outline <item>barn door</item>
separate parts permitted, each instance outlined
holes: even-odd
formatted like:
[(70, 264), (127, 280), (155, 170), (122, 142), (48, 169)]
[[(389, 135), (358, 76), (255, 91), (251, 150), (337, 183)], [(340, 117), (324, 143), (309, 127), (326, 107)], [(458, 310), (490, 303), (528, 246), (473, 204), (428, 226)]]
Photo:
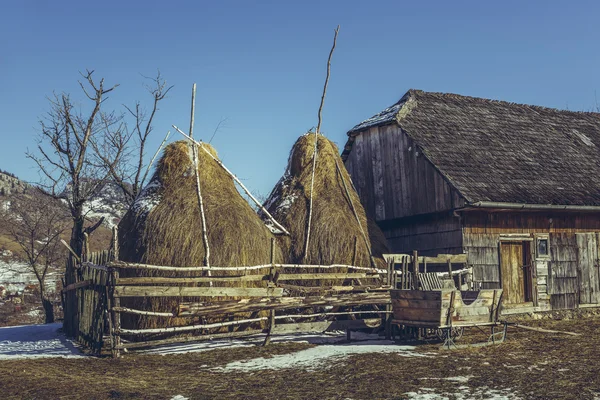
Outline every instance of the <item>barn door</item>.
[(529, 242), (501, 242), (500, 247), (500, 258), (501, 276), (504, 301), (508, 304), (517, 304), (531, 301), (532, 297), (531, 270), (531, 266), (530, 247)]
[(598, 234), (594, 233), (576, 233), (577, 245), (577, 272), (579, 287), (579, 304), (596, 304), (600, 303), (600, 283), (599, 270), (600, 264), (598, 246), (599, 245)]

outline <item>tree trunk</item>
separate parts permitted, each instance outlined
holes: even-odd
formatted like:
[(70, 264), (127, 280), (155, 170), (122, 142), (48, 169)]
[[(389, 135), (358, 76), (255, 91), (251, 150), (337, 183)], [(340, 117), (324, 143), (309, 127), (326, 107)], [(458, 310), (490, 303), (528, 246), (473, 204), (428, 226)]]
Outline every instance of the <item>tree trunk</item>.
[(70, 242), (70, 246), (73, 250), (78, 256), (82, 254), (83, 246), (84, 220), (82, 207), (74, 208), (72, 217), (74, 222), (72, 229)]
[(45, 298), (42, 298), (42, 304), (44, 309), (45, 317), (45, 324), (54, 323), (55, 319), (54, 318), (54, 314), (53, 303), (49, 300)]
[[(64, 294), (64, 317), (63, 328), (66, 335), (72, 337), (76, 337), (78, 324), (77, 317), (77, 300), (75, 295), (75, 291), (69, 291)], [(70, 241), (70, 245), (75, 254), (81, 256), (83, 248), (84, 219), (82, 206), (78, 206), (71, 210), (73, 220), (73, 224)], [(76, 262), (71, 254), (69, 257), (73, 261), (67, 263), (64, 282), (65, 286), (76, 283), (76, 272), (74, 268)]]
[(41, 280), (39, 280), (40, 288), (40, 297), (43, 307), (45, 315), (45, 322), (46, 324), (55, 322), (54, 321), (54, 314), (53, 305), (51, 301), (50, 300), (46, 298), (45, 291), (44, 282)]

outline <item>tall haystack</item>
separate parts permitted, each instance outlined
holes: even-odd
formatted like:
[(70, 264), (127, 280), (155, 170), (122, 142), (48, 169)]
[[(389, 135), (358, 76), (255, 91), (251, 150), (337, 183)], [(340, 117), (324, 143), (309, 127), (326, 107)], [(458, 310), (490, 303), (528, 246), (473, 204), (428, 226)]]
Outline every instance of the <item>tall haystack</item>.
[[(125, 261), (174, 266), (202, 266), (205, 253), (202, 238), (202, 226), (198, 203), (196, 184), (191, 145), (183, 140), (166, 147), (152, 179), (119, 225), (120, 258)], [(239, 194), (231, 177), (203, 149), (198, 149), (199, 174), (207, 226), (211, 265), (222, 266), (236, 266), (265, 264), (269, 262), (271, 233), (245, 199)], [(201, 144), (216, 157), (216, 151), (208, 144)]]
[[(158, 265), (188, 267), (204, 265), (205, 251), (191, 144), (180, 140), (167, 146), (157, 166), (155, 174), (121, 222), (119, 228), (120, 259), (124, 261)], [(231, 176), (208, 154), (198, 146), (198, 166), (210, 252), (210, 265), (224, 267), (268, 264), (270, 259), (272, 233), (244, 198), (238, 192)], [(146, 298), (140, 306), (157, 311), (171, 311), (167, 308), (175, 305), (172, 300), (150, 301)], [(137, 273), (147, 276), (170, 276), (163, 271), (146, 271)], [(148, 319), (140, 318), (137, 327), (150, 327), (156, 325), (147, 323)], [(202, 144), (212, 155), (217, 156), (216, 151), (208, 144)], [(281, 252), (276, 248), (274, 261), (281, 262)], [(198, 271), (187, 276), (202, 276)]]
[[(309, 245), (306, 257), (304, 255), (313, 168), (313, 158), (315, 139), (315, 133), (309, 133), (300, 137), (293, 146), (286, 171), (271, 193), (265, 204), (266, 209), (290, 232), (291, 239), (283, 238), (281, 242), (284, 249), (284, 257), (288, 263), (321, 264), (353, 264), (355, 240), (357, 244), (355, 265), (368, 267), (372, 266), (369, 247), (378, 266), (385, 265), (381, 255), (388, 250), (384, 235), (373, 221), (368, 221), (365, 211), (353, 186), (349, 175), (340, 157), (337, 146), (323, 135), (318, 135), (318, 145), (313, 191), (313, 206)], [(359, 224), (354, 213), (358, 216)]]

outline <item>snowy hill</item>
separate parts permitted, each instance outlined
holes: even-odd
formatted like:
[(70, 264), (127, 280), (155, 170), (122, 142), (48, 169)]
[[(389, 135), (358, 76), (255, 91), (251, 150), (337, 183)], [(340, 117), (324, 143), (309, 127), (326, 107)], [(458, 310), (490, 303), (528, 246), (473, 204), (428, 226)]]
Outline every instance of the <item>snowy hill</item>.
[(95, 195), (84, 206), (84, 212), (88, 218), (96, 220), (105, 217), (104, 225), (111, 228), (117, 224), (128, 209), (124, 196), (120, 188), (114, 182), (109, 182), (99, 189)]

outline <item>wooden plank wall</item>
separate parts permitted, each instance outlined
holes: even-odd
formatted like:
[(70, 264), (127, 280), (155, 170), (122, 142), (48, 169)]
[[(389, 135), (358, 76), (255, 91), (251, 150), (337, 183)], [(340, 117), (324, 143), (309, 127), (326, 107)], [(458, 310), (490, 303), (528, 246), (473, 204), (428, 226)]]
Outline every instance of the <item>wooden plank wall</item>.
[(486, 289), (497, 289), (501, 288), (498, 245), (499, 245), (500, 234), (465, 232), (463, 238), (463, 245), (468, 257), (468, 265), (473, 266), (473, 280), (480, 284), (481, 288)]
[(569, 309), (576, 308), (579, 302), (579, 293), (577, 274), (577, 241), (574, 233), (555, 233), (549, 235), (549, 240), (551, 259), (549, 264), (548, 291), (550, 295), (550, 302), (553, 309)]
[(575, 308), (579, 302), (578, 261), (578, 247), (576, 234), (586, 232), (600, 232), (600, 214), (562, 213), (488, 212), (474, 211), (463, 213), (463, 242), (469, 258), (469, 263), (474, 265), (474, 281), (482, 281), (482, 287), (489, 287), (488, 281), (497, 281), (500, 285), (498, 249), (501, 234), (549, 234), (550, 259), (535, 259), (537, 276), (536, 285), (539, 306), (545, 304), (549, 301), (552, 309)]
[(419, 219), (414, 218), (410, 221), (404, 221), (400, 220), (389, 224), (381, 224), (382, 231), (386, 237), (391, 252), (400, 254), (405, 253), (412, 253), (413, 250), (417, 250), (421, 254), (427, 256), (433, 256), (439, 254), (459, 254), (463, 253), (462, 242), (462, 230), (460, 220), (449, 213), (435, 217), (430, 217)]
[(577, 246), (578, 252), (578, 270), (579, 294), (579, 304), (600, 304), (600, 288), (599, 265), (600, 267), (599, 253), (600, 233), (576, 233)]
[(396, 125), (374, 127), (362, 132), (356, 136), (350, 153), (345, 163), (367, 213), (378, 222), (403, 217), (449, 210), (462, 205), (462, 199), (418, 149), (413, 140)]

